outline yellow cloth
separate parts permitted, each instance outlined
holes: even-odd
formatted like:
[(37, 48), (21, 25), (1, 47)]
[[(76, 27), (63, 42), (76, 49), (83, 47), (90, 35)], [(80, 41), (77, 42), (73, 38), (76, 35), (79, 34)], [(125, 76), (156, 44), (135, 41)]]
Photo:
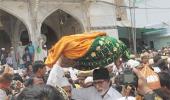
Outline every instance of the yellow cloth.
[(49, 67), (54, 64), (55, 64), (58, 59), (61, 55), (61, 54), (70, 59), (76, 59), (81, 57), (85, 55), (89, 49), (93, 42), (97, 36), (104, 36), (107, 34), (103, 32), (95, 32), (93, 33), (88, 33), (78, 34), (67, 36), (62, 37), (49, 51), (48, 57), (47, 58), (45, 62), (45, 64), (49, 66)]
[(78, 84), (75, 84), (76, 89), (78, 89), (82, 87)]

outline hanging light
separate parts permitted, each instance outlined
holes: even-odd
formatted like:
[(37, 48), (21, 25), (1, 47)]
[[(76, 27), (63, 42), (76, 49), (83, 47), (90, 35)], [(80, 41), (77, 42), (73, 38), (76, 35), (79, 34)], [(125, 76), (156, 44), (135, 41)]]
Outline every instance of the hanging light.
[(63, 25), (64, 24), (63, 19), (64, 16), (63, 15), (61, 10), (59, 10), (59, 15), (58, 15), (60, 23), (59, 21), (60, 26), (61, 25)]

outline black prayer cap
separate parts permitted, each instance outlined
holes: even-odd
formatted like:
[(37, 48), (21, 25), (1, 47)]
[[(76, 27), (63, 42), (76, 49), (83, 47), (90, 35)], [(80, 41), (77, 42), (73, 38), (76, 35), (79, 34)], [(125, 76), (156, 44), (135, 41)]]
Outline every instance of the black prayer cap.
[(106, 68), (98, 68), (100, 69), (95, 69), (93, 72), (93, 80), (105, 79), (109, 80), (110, 79), (109, 72)]

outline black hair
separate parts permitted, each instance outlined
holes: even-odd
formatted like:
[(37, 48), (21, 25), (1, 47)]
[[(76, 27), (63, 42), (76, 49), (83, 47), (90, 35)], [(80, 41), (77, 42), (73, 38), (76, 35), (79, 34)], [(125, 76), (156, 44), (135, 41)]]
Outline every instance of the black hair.
[(36, 73), (40, 67), (41, 69), (45, 67), (45, 66), (44, 62), (39, 60), (40, 61), (36, 61), (34, 62), (32, 68), (33, 66), (33, 73)]
[(65, 96), (58, 90), (56, 90), (58, 89), (54, 87), (49, 85), (42, 85), (40, 86), (31, 86), (26, 88), (18, 95), (17, 100), (67, 100), (63, 97)]
[(110, 80), (109, 71), (105, 68), (98, 68), (100, 69), (95, 69), (93, 72), (93, 80), (103, 79)]
[(160, 69), (164, 71), (167, 70), (168, 70), (167, 64), (166, 64), (165, 60), (161, 59), (157, 62), (157, 65)]
[(169, 89), (170, 89), (170, 74), (169, 74), (166, 72), (161, 72), (159, 73), (158, 73), (160, 80), (161, 85), (162, 87), (165, 86)]
[(32, 62), (28, 61), (30, 62), (26, 63), (26, 68), (28, 68), (28, 66), (32, 65)]
[(13, 80), (22, 82), (23, 83), (24, 82), (21, 76), (17, 73), (16, 72), (13, 76)]
[(32, 41), (29, 41), (29, 44), (32, 44)]
[(157, 63), (161, 58), (161, 56), (159, 55), (157, 55), (153, 57), (154, 64), (155, 63)]
[(26, 47), (25, 49), (25, 53), (27, 51), (29, 51), (28, 47)]
[(24, 83), (25, 88), (26, 87), (33, 86), (33, 77), (29, 77), (31, 78), (26, 79)]

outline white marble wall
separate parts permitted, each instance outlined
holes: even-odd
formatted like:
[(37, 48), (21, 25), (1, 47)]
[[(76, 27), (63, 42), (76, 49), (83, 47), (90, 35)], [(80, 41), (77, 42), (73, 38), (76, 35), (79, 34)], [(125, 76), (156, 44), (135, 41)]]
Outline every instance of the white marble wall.
[[(38, 7), (35, 12), (34, 5), (30, 4), (29, 3), (25, 1), (7, 0), (8, 1), (5, 0), (1, 1), (0, 2), (0, 9), (5, 11), (13, 15), (23, 22), (25, 26), (28, 31), (30, 37), (30, 41), (31, 39), (35, 45), (38, 45), (39, 40), (41, 32), (41, 26), (45, 19), (49, 16), (54, 12), (59, 9), (60, 9), (71, 15), (79, 24), (80, 22), (81, 29), (85, 31), (105, 31), (110, 36), (114, 36), (112, 37), (118, 38), (117, 29), (115, 29), (115, 9), (113, 5), (110, 5), (106, 3), (100, 2), (86, 2), (76, 3), (66, 2), (68, 3), (62, 2), (58, 2), (53, 0), (51, 1), (43, 1), (39, 2)], [(19, 41), (19, 38), (15, 38), (18, 39), (15, 41)], [(108, 1), (112, 4), (111, 0)], [(14, 35), (17, 37), (18, 37), (18, 35)], [(32, 0), (33, 3), (34, 0)], [(108, 2), (107, 0), (105, 1)]]
[(91, 3), (89, 8), (90, 20), (91, 29), (97, 31), (95, 30), (99, 31), (103, 31), (107, 32), (109, 36), (114, 36), (112, 37), (118, 38), (117, 30), (115, 26), (116, 26), (115, 19), (116, 21), (115, 12), (115, 7), (112, 5), (101, 2), (93, 2), (95, 3)]

